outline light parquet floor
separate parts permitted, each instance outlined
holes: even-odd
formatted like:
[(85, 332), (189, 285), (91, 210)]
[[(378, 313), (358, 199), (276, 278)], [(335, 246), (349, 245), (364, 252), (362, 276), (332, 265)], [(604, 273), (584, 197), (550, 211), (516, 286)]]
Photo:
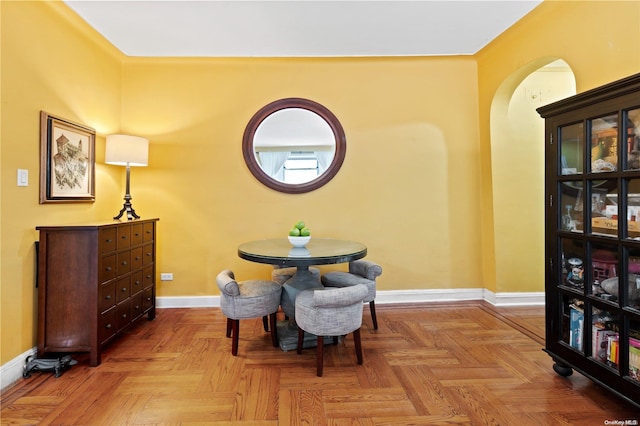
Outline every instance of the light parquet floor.
[(304, 350), (302, 355), (273, 348), (260, 320), (241, 320), (239, 356), (230, 356), (230, 339), (225, 338), (225, 319), (218, 308), (184, 309), (159, 309), (155, 321), (140, 321), (129, 333), (106, 348), (101, 365), (92, 369), (83, 354), (74, 357), (81, 362), (56, 379), (49, 373), (37, 373), (4, 391), (0, 400), (0, 424), (79, 425), (333, 425), (607, 425), (617, 421), (640, 422), (640, 411), (577, 373), (565, 379), (553, 372), (551, 359), (543, 352), (544, 312), (542, 307), (495, 308), (481, 301), (449, 304), (397, 305), (378, 305), (379, 330), (373, 330), (366, 306), (362, 330), (364, 365), (357, 366), (351, 336), (325, 351), (324, 377), (318, 378), (315, 373), (315, 348)]

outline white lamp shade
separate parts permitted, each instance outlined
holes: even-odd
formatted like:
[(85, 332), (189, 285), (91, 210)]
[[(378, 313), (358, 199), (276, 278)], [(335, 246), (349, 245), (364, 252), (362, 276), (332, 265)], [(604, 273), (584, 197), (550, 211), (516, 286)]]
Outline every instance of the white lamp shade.
[(127, 166), (148, 166), (148, 146), (149, 142), (146, 138), (135, 136), (119, 134), (115, 134), (106, 136), (105, 163), (109, 164)]

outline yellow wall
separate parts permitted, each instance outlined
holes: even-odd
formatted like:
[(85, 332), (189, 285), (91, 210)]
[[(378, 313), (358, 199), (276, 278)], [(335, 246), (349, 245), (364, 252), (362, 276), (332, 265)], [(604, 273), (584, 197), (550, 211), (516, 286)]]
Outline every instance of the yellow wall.
[[(34, 231), (36, 225), (106, 219), (121, 207), (123, 169), (104, 165), (104, 135), (121, 130), (151, 138), (149, 167), (132, 169), (133, 204), (143, 217), (159, 217), (158, 267), (161, 272), (173, 272), (176, 280), (158, 285), (158, 296), (217, 295), (214, 278), (219, 269), (231, 267), (240, 278), (269, 273), (269, 267), (240, 260), (236, 255), (236, 244), (250, 239), (283, 236), (292, 223), (303, 218), (316, 236), (347, 238), (367, 243), (370, 258), (380, 260), (385, 269), (379, 289), (496, 288), (491, 159), (488, 118), (491, 99), (503, 80), (527, 63), (545, 57), (563, 57), (576, 70), (579, 91), (637, 71), (638, 55), (637, 9), (627, 3), (609, 3), (609, 8), (590, 3), (544, 4), (476, 57), (333, 59), (125, 59), (58, 2), (4, 2), (0, 2), (2, 26), (1, 158), (2, 164), (1, 257), (2, 365), (35, 345)], [(339, 174), (327, 186), (308, 194), (286, 196), (263, 187), (251, 176), (242, 159), (241, 139), (245, 124), (257, 109), (276, 99), (291, 96), (307, 97), (328, 106), (342, 122), (347, 134), (347, 157)], [(39, 114), (40, 109), (97, 128), (96, 204), (38, 205)], [(636, 18), (595, 33), (592, 28), (602, 28), (602, 16), (632, 10)], [(630, 57), (634, 64), (598, 72), (591, 69), (598, 58), (620, 65)], [(14, 186), (17, 167), (30, 171), (30, 187)], [(551, 42), (548, 28), (563, 28), (563, 42)], [(523, 291), (516, 281), (499, 291)], [(579, 47), (584, 40), (594, 39), (592, 47)], [(621, 51), (619, 45), (623, 38), (629, 49)]]
[[(479, 221), (474, 206), (478, 206), (477, 117), (475, 80), (475, 62), (470, 58), (420, 58), (412, 59), (270, 59), (126, 60), (123, 76), (123, 127), (151, 137), (150, 168), (135, 170), (134, 205), (146, 215), (161, 217), (159, 263), (161, 270), (174, 273), (174, 282), (160, 282), (159, 295), (216, 295), (215, 274), (226, 267), (239, 271), (239, 276), (269, 275), (270, 267), (238, 259), (235, 249), (240, 242), (259, 238), (284, 237), (293, 223), (302, 218), (316, 236), (354, 239), (367, 244), (370, 258), (383, 261), (385, 270), (379, 284), (381, 289), (481, 287), (477, 231)], [(329, 185), (311, 193), (296, 195), (279, 194), (257, 182), (244, 164), (241, 148), (242, 133), (249, 119), (261, 107), (275, 99), (293, 96), (310, 98), (330, 108), (342, 122), (347, 136), (347, 156), (339, 174)]]
[[(35, 226), (41, 225), (103, 219), (106, 212), (113, 208), (121, 195), (120, 168), (104, 166), (104, 135), (118, 130), (121, 106), (121, 54), (85, 25), (60, 2), (2, 2), (1, 7), (1, 62), (1, 100), (2, 108), (0, 136), (1, 160), (1, 207), (0, 238), (2, 250), (0, 279), (1, 341), (0, 362), (4, 364), (35, 345), (37, 298), (34, 275), (35, 261), (34, 243), (38, 238)], [(39, 205), (39, 157), (40, 141), (39, 130), (40, 110), (91, 126), (97, 130), (96, 204), (55, 204)], [(29, 187), (16, 187), (16, 173), (19, 168), (29, 170)]]
[[(541, 156), (528, 156), (527, 161), (511, 170), (505, 168), (493, 169), (492, 151), (495, 147), (491, 138), (492, 102), (509, 102), (511, 94), (524, 78), (539, 67), (556, 59), (562, 59), (568, 63), (575, 75), (577, 92), (581, 92), (624, 77), (640, 72), (640, 1), (586, 1), (572, 2), (547, 0), (477, 54), (479, 91), (482, 200), (482, 228), (483, 274), (486, 287), (496, 292), (515, 291), (539, 291), (543, 289), (544, 271), (539, 255), (531, 255), (532, 251), (542, 247), (544, 235), (544, 217), (530, 213), (540, 208), (524, 201), (521, 207), (514, 207), (507, 204), (496, 204), (496, 199), (509, 199), (506, 194), (515, 189), (511, 186), (518, 170), (518, 178), (530, 181), (519, 189), (523, 194), (532, 193), (532, 199), (539, 199), (541, 182), (532, 177), (539, 176), (544, 166)], [(532, 241), (531, 245), (509, 245), (509, 235), (517, 234), (523, 241)], [(508, 270), (515, 258), (520, 268)], [(519, 164), (523, 159), (514, 157), (513, 164)], [(500, 215), (494, 215), (494, 210), (502, 209)], [(526, 213), (524, 217), (519, 213), (522, 208)], [(502, 273), (496, 271), (504, 268)]]

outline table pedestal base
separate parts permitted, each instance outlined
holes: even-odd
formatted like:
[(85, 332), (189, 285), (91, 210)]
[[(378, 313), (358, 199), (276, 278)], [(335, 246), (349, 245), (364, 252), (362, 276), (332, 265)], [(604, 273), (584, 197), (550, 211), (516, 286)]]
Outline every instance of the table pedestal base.
[[(277, 324), (277, 332), (280, 349), (284, 351), (297, 350), (298, 328), (292, 320), (287, 321), (279, 321)], [(306, 332), (305, 331), (303, 341), (303, 348), (317, 347), (317, 336)]]
[(281, 304), (283, 312), (290, 318), (295, 318), (295, 299), (300, 292), (309, 289), (323, 288), (323, 286), (318, 278), (311, 273), (308, 268), (299, 268), (293, 276), (293, 277), (286, 281), (282, 290)]

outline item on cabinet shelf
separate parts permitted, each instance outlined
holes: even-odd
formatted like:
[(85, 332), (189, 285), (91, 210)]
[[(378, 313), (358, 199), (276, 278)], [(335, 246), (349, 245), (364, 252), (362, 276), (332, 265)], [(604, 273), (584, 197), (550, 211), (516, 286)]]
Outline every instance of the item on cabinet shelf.
[(577, 307), (572, 305), (570, 312), (570, 344), (572, 347), (581, 351), (583, 350), (583, 344), (584, 314), (583, 310)]
[(569, 271), (567, 277), (567, 281), (571, 286), (578, 287), (583, 287), (584, 283), (583, 278), (584, 272), (583, 261), (576, 257), (568, 259), (567, 263), (569, 264)]
[(640, 381), (640, 340), (630, 337), (629, 340), (629, 377), (637, 381)]
[(608, 338), (611, 336), (616, 336), (619, 334), (612, 330), (598, 328), (595, 324), (593, 328), (592, 343), (592, 355), (595, 360), (602, 362), (607, 362), (607, 356)]
[(618, 333), (613, 334), (615, 335), (608, 336), (607, 341), (608, 342), (607, 349), (607, 363), (612, 367), (617, 368), (619, 361), (619, 337)]
[(614, 171), (616, 170), (616, 166), (610, 162), (602, 160), (603, 159), (598, 159), (592, 163), (592, 171), (595, 172), (607, 172)]
[[(636, 301), (640, 299), (640, 275), (632, 274), (628, 274), (628, 294), (630, 301)], [(618, 277), (612, 277), (601, 282), (601, 287), (606, 293), (610, 294), (616, 298), (619, 298), (618, 281)]]

